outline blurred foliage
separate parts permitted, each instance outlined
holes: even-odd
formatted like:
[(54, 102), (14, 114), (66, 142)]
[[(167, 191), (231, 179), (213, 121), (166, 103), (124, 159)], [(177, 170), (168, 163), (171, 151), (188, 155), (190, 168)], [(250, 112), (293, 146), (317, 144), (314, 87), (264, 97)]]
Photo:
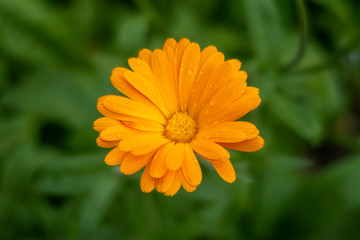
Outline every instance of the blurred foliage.
[[(205, 0), (137, 0), (133, 1), (97, 0), (0, 0), (0, 223), (1, 239), (334, 239), (360, 239), (360, 95), (360, 74), (359, 1), (355, 0), (273, 0), (237, 0), (227, 1)], [(257, 153), (231, 153), (238, 176), (236, 183), (228, 184), (219, 178), (212, 168), (203, 163), (204, 181), (193, 194), (182, 190), (171, 199), (157, 193), (143, 194), (139, 186), (140, 174), (124, 177), (116, 167), (109, 167), (102, 163), (107, 150), (95, 146), (96, 133), (92, 129), (92, 122), (101, 115), (96, 110), (96, 98), (106, 94), (116, 93), (109, 80), (110, 71), (117, 66), (127, 66), (126, 59), (136, 55), (141, 48), (160, 48), (167, 37), (181, 38), (186, 37), (202, 46), (215, 45), (228, 58), (239, 58), (249, 75), (248, 84), (259, 88), (263, 101), (259, 108), (245, 117), (258, 126), (267, 146)]]

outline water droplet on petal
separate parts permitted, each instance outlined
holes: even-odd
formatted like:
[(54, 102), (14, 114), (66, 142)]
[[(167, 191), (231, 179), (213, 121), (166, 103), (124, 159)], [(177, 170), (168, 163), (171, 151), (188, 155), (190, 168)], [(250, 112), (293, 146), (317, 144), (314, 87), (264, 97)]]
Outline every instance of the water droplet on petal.
[(208, 139), (212, 136), (210, 135), (209, 135), (204, 136)]
[(210, 113), (209, 109), (208, 111), (207, 109), (205, 112), (206, 115), (209, 115)]
[(193, 74), (193, 70), (189, 69), (187, 73), (189, 74), (187, 75), (192, 75)]
[(212, 106), (216, 105), (215, 104), (215, 101), (211, 101), (210, 104)]
[(214, 84), (213, 87), (216, 88), (218, 87), (218, 84)]
[(124, 136), (120, 133), (118, 133), (117, 132), (116, 137), (121, 138)]
[(201, 70), (199, 74), (201, 75), (204, 75), (204, 72), (202, 71)]
[(139, 66), (141, 63), (141, 61), (138, 60), (137, 63)]
[(182, 68), (181, 66), (180, 71), (184, 71), (185, 70), (183, 66)]

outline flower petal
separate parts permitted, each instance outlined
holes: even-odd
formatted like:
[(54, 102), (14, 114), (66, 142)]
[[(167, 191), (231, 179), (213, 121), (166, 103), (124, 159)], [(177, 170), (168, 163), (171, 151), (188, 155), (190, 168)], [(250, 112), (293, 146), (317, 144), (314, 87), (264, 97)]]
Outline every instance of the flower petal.
[(117, 141), (121, 140), (125, 137), (131, 135), (140, 133), (139, 132), (139, 131), (132, 129), (123, 125), (119, 125), (117, 126), (109, 127), (104, 130), (100, 133), (100, 137), (104, 140), (109, 141)]
[(224, 180), (227, 182), (231, 183), (235, 181), (236, 177), (235, 171), (232, 164), (228, 158), (227, 160), (223, 161), (213, 161), (212, 163), (215, 169), (220, 176)]
[(180, 174), (176, 173), (174, 178), (173, 181), (173, 182), (170, 188), (165, 192), (163, 193), (167, 196), (172, 196), (176, 194), (179, 190), (181, 186), (180, 177), (179, 179), (179, 175)]
[(215, 142), (227, 142), (232, 143), (239, 142), (256, 137), (259, 133), (259, 131), (254, 124), (248, 122), (240, 121), (233, 122), (227, 122), (218, 124), (207, 128), (201, 129), (197, 135), (197, 138), (205, 138)]
[(120, 141), (106, 141), (104, 140), (100, 137), (99, 136), (96, 140), (97, 145), (104, 148), (112, 148), (118, 146), (119, 142)]
[(156, 180), (156, 182), (155, 186), (158, 191), (163, 193), (169, 190), (173, 183), (176, 173), (176, 171), (168, 170), (162, 178)]
[(171, 149), (174, 144), (173, 142), (170, 142), (159, 148), (159, 149), (155, 155), (151, 163), (150, 171), (150, 175), (153, 177), (158, 178), (163, 177), (166, 172), (168, 168), (167, 169), (166, 163), (166, 159)]
[(218, 52), (213, 54), (204, 62), (204, 63), (201, 67), (196, 79), (195, 79), (193, 88), (189, 103), (189, 107), (190, 115), (193, 116), (197, 116), (197, 114), (200, 109), (200, 101), (202, 94), (203, 91), (205, 87), (215, 68), (224, 62), (224, 56), (222, 53)]
[(131, 71), (124, 73), (124, 76), (128, 82), (129, 83), (140, 92), (154, 103), (166, 117), (170, 115), (170, 113), (165, 104), (160, 94), (160, 92), (158, 88), (152, 83), (139, 74), (138, 73), (130, 72)]
[(200, 59), (200, 46), (195, 43), (191, 43), (186, 49), (183, 55), (179, 75), (179, 92), (180, 106), (182, 111), (187, 111), (187, 108), (192, 90), (194, 81), (197, 73)]
[(111, 166), (121, 164), (121, 163), (124, 158), (128, 153), (128, 152), (123, 151), (118, 147), (117, 147), (113, 149), (106, 155), (105, 160), (105, 162), (106, 164)]
[[(128, 63), (131, 68), (131, 69), (135, 72), (128, 71), (124, 72), (124, 76), (126, 79), (126, 76), (125, 75), (129, 73), (136, 73), (140, 75), (144, 79), (148, 82), (154, 85), (155, 83), (154, 76), (153, 76), (151, 67), (144, 61), (138, 58), (130, 58), (129, 60), (128, 58)], [(139, 92), (143, 93), (142, 91), (138, 89), (139, 91)]]
[(193, 150), (197, 152), (200, 155), (211, 160), (222, 160), (230, 158), (230, 155), (228, 151), (219, 145), (209, 140), (201, 139), (194, 139), (190, 144)]
[(149, 153), (154, 151), (160, 147), (161, 146), (171, 141), (158, 133), (147, 133), (145, 134), (136, 134), (136, 135), (124, 138), (119, 144), (119, 146), (122, 150), (126, 151), (130, 151), (135, 155), (141, 155)]
[(262, 137), (258, 136), (254, 137), (256, 138), (249, 139), (241, 142), (235, 143), (218, 143), (222, 146), (226, 148), (235, 150), (239, 151), (248, 152), (252, 152), (257, 151), (263, 148), (264, 146), (264, 141)]
[(121, 125), (121, 122), (117, 120), (110, 118), (106, 117), (102, 117), (94, 121), (93, 126), (93, 127), (97, 132), (101, 132), (102, 131), (106, 128), (114, 126)]
[(122, 121), (122, 123), (126, 126), (137, 130), (155, 132), (159, 132), (164, 130), (164, 126), (161, 124), (157, 122), (147, 120), (143, 119), (145, 120), (135, 122), (133, 121)]
[(232, 67), (233, 71), (238, 71), (241, 67), (241, 62), (237, 59), (232, 59), (225, 61), (230, 64)]
[(204, 64), (208, 59), (209, 57), (218, 52), (217, 48), (214, 46), (209, 46), (207, 47), (203, 50), (201, 52), (200, 56), (199, 69), (199, 73), (202, 68)]
[[(145, 105), (127, 98), (126, 97), (111, 95), (106, 95), (108, 96), (104, 96), (104, 106), (111, 111), (124, 115), (132, 117), (137, 117), (159, 122), (159, 123), (163, 124), (165, 123), (165, 119), (161, 112), (155, 109), (153, 109)], [(128, 119), (123, 119), (126, 120)]]
[(172, 38), (168, 38), (165, 42), (163, 46), (163, 50), (167, 55), (167, 50), (168, 52), (171, 48), (173, 54), (175, 54), (175, 49), (176, 51), (177, 44), (176, 40)]
[(183, 163), (181, 167), (181, 170), (183, 174), (186, 179), (191, 185), (196, 186), (200, 184), (202, 180), (202, 172), (198, 161), (192, 149), (189, 144), (185, 144), (185, 154)]
[(122, 93), (135, 101), (143, 103), (143, 104), (151, 107), (153, 104), (140, 92), (132, 86), (125, 80), (124, 75), (127, 72), (131, 72), (130, 70), (123, 68), (115, 68), (112, 72), (110, 79), (113, 85), (116, 89)]
[(145, 62), (151, 67), (151, 59), (152, 51), (151, 51), (148, 49), (144, 49), (146, 48), (142, 49), (143, 50), (139, 51), (138, 58), (141, 60)]
[(181, 171), (178, 172), (179, 176), (180, 182), (184, 189), (188, 192), (193, 192), (195, 189), (196, 191), (197, 185), (195, 186), (191, 185), (186, 179)]
[(120, 171), (126, 175), (130, 175), (135, 173), (145, 166), (152, 158), (153, 157), (153, 153), (151, 153), (144, 155), (136, 156), (129, 152), (124, 158), (122, 162), (120, 167)]
[(140, 182), (140, 186), (142, 191), (146, 193), (148, 193), (152, 191), (155, 187), (155, 179), (152, 177), (151, 177), (149, 173), (150, 165), (148, 164), (145, 168), (142, 175)]
[(246, 87), (246, 82), (245, 82), (241, 80), (236, 80), (230, 82), (220, 89), (205, 105), (202, 109), (200, 113), (198, 118), (198, 122), (202, 124), (209, 123), (207, 119), (208, 116), (217, 111), (223, 107), (228, 105), (235, 101), (244, 91)]
[(184, 158), (185, 147), (184, 143), (177, 143), (173, 145), (166, 159), (166, 166), (171, 170), (176, 170), (180, 168), (183, 162)]
[(207, 117), (206, 121), (199, 122), (199, 128), (201, 128), (206, 125), (210, 123), (217, 122), (224, 122), (233, 121), (238, 119), (242, 117), (254, 109), (260, 104), (261, 100), (258, 94), (253, 94), (248, 91), (249, 87), (247, 87), (243, 95), (238, 99), (232, 103), (216, 111), (210, 113)]
[(179, 105), (178, 100), (176, 93), (173, 79), (172, 66), (171, 67), (165, 53), (161, 50), (158, 49), (153, 52), (151, 60), (152, 64), (152, 69), (156, 84), (157, 89), (158, 88), (163, 101), (166, 105), (168, 109), (171, 113), (175, 112), (178, 108)]
[(176, 47), (175, 52), (175, 64), (176, 76), (179, 76), (180, 69), (183, 56), (184, 53), (186, 49), (190, 44), (191, 43), (188, 38), (184, 38), (180, 40)]

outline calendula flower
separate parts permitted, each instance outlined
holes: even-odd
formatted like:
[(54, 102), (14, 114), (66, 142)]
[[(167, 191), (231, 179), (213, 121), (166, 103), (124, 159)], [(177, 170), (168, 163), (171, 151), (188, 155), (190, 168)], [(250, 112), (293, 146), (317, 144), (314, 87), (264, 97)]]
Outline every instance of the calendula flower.
[(231, 183), (235, 181), (236, 175), (227, 149), (249, 152), (256, 151), (263, 147), (264, 141), (259, 135), (259, 131), (253, 124), (243, 121), (235, 121), (257, 107), (260, 103), (259, 92), (257, 88), (247, 86), (246, 80), (247, 76), (246, 72), (240, 71), (241, 63), (235, 59), (224, 61), (224, 55), (213, 46), (209, 46), (202, 51), (197, 43), (192, 43), (185, 38), (177, 43), (174, 39), (168, 39), (162, 49), (157, 49), (153, 51), (146, 49), (141, 50), (137, 58), (131, 58), (127, 61), (132, 70), (119, 67), (114, 69), (111, 76), (111, 82), (120, 92), (127, 96), (107, 95), (99, 98), (97, 106), (99, 112), (105, 116), (94, 121), (94, 129), (100, 133), (96, 143), (101, 147), (112, 149), (105, 158), (106, 165), (120, 165), (120, 171), (127, 175), (135, 173), (144, 167), (140, 183), (143, 192), (150, 192), (155, 189), (159, 192), (171, 196), (178, 192), (181, 186), (188, 192), (193, 192), (202, 181), (202, 172), (195, 153), (211, 163), (219, 175), (226, 181)]

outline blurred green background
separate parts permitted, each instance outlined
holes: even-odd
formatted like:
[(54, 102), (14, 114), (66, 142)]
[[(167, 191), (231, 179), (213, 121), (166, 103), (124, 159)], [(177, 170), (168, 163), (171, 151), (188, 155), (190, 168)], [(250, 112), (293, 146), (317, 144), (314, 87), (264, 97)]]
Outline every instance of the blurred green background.
[[(208, 0), (138, 0), (134, 1), (94, 0), (0, 0), (0, 239), (247, 239), (360, 239), (360, 14), (360, 2), (356, 0), (234, 0), (230, 1)], [(135, 56), (141, 48), (159, 49), (168, 37), (180, 38), (187, 37), (205, 47), (213, 44), (228, 57), (240, 59), (249, 75), (248, 85), (259, 87), (263, 104), (244, 118), (257, 125), (266, 142), (265, 148), (255, 153), (230, 153), (238, 176), (234, 184), (225, 183), (210, 166), (203, 164), (203, 182), (193, 194), (182, 190), (172, 198), (153, 192), (149, 194), (142, 193), (139, 186), (140, 174), (125, 176), (119, 173), (118, 167), (107, 167), (103, 161), (108, 149), (97, 148), (95, 141), (97, 134), (92, 128), (92, 121), (101, 116), (96, 109), (96, 98), (108, 94), (117, 94), (109, 79), (112, 69), (117, 66), (127, 67), (127, 58)]]

